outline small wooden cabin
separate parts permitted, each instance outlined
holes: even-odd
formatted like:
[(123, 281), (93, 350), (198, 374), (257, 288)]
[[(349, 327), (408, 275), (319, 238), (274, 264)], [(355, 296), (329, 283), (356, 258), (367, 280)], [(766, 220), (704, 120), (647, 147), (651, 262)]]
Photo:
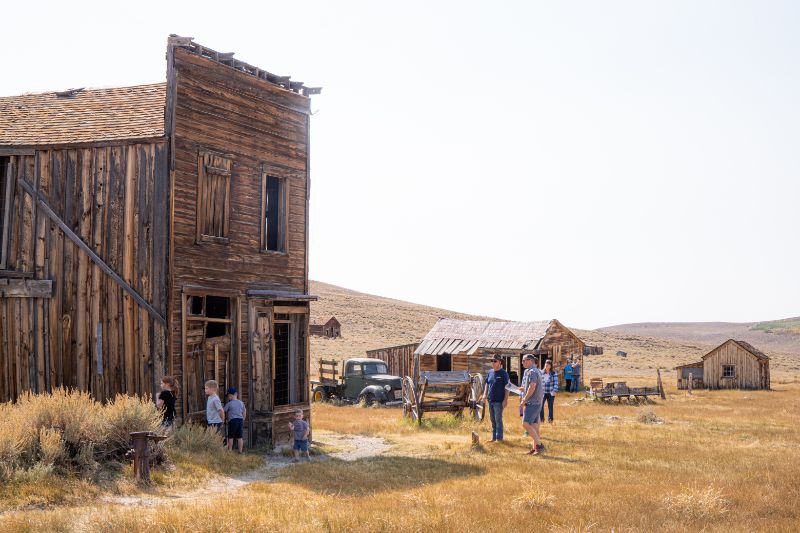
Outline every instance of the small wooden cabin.
[(365, 351), (368, 358), (381, 360), (387, 363), (389, 374), (402, 377), (414, 375), (413, 365), (414, 359), (414, 351), (418, 348), (419, 343), (408, 344)]
[(312, 324), (310, 327), (310, 334), (316, 336), (320, 336), (328, 338), (337, 338), (341, 337), (341, 325), (335, 317), (331, 317), (325, 324)]
[(729, 339), (702, 357), (704, 387), (711, 389), (770, 389), (769, 357), (745, 341)]
[(215, 378), (223, 389), (236, 385), (249, 411), (247, 434), (251, 442), (276, 444), (291, 439), (286, 424), (298, 407), (309, 413), (308, 281), (309, 95), (319, 92), (285, 76), (278, 76), (176, 35), (168, 39), (165, 83), (106, 89), (84, 89), (0, 98), (0, 401), (12, 400), (27, 391), (42, 392), (58, 387), (74, 387), (105, 401), (120, 393), (154, 395), (163, 374), (175, 374), (181, 382), (179, 408), (183, 418), (205, 411), (204, 381)]
[(770, 380), (769, 357), (745, 341), (729, 339), (703, 356), (701, 361), (676, 367), (678, 374), (678, 389), (686, 389), (688, 385), (688, 377), (691, 372), (693, 380), (692, 388), (723, 389), (770, 389)]
[[(499, 355), (505, 359), (504, 365), (514, 382), (518, 382), (522, 375), (522, 355), (529, 353), (536, 355), (541, 368), (547, 359), (552, 359), (554, 369), (559, 375), (560, 382), (563, 387), (563, 368), (568, 360), (578, 360), (583, 366), (584, 343), (570, 330), (557, 320), (533, 322), (514, 322), (468, 321), (443, 318), (439, 320), (424, 338), (414, 353), (414, 375), (418, 376), (420, 371), (467, 370), (471, 372), (487, 372), (490, 368), (490, 359), (495, 355)], [(582, 384), (585, 372), (581, 371)]]

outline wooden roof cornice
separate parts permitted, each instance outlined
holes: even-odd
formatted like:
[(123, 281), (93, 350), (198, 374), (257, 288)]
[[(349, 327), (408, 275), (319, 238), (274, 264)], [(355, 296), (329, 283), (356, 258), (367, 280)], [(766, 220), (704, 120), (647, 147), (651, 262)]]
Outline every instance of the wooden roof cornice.
[(322, 87), (306, 87), (302, 81), (292, 81), (290, 76), (281, 76), (277, 75), (234, 58), (234, 52), (219, 52), (195, 42), (192, 37), (184, 37), (171, 34), (168, 40), (168, 47), (179, 47), (189, 51), (199, 56), (216, 62), (275, 85), (306, 97), (321, 93)]

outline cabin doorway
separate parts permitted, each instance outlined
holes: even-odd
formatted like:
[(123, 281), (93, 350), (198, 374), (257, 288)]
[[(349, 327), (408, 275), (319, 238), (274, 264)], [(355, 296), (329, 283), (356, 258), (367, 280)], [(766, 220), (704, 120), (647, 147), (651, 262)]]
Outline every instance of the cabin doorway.
[(274, 358), (275, 362), (274, 389), (274, 406), (288, 405), (290, 401), (290, 330), (291, 324), (287, 322), (276, 322), (274, 328), (275, 350)]
[(199, 422), (204, 422), (206, 405), (205, 382), (214, 379), (218, 384), (220, 398), (224, 400), (226, 390), (230, 387), (239, 387), (238, 378), (239, 373), (236, 354), (235, 327), (239, 299), (223, 293), (209, 293), (193, 290), (184, 292), (183, 299), (183, 358), (183, 399), (185, 403), (185, 411), (189, 419)]
[(452, 371), (452, 356), (449, 354), (438, 354), (436, 358), (437, 371)]

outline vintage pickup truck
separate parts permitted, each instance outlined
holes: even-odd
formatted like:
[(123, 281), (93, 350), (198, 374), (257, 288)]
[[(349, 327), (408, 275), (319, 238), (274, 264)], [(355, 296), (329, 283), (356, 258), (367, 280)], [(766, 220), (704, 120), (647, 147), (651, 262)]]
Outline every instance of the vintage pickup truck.
[(312, 391), (312, 400), (317, 402), (335, 399), (356, 403), (364, 402), (368, 405), (377, 402), (383, 404), (402, 401), (402, 377), (389, 375), (386, 363), (378, 359), (358, 358), (352, 358), (341, 363), (341, 371), (337, 368), (338, 362), (331, 360), (320, 360), (319, 379), (311, 381)]

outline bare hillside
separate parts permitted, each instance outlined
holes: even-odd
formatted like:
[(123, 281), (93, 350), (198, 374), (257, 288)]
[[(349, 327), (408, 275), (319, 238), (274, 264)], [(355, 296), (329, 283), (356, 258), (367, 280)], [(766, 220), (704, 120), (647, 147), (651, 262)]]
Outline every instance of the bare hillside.
[(730, 338), (747, 341), (765, 352), (782, 352), (800, 355), (800, 318), (753, 323), (700, 322), (648, 323), (625, 324), (601, 328), (598, 331), (616, 334), (628, 334), (669, 339), (681, 342), (697, 343), (705, 345), (715, 346)]
[[(319, 358), (340, 360), (350, 357), (364, 356), (366, 350), (417, 342), (424, 336), (440, 317), (477, 320), (492, 318), (465, 314), (357, 292), (325, 283), (311, 281), (311, 292), (320, 298), (312, 304), (312, 323), (322, 323), (333, 315), (342, 323), (342, 337), (338, 339), (312, 337), (312, 373), (316, 374)], [(605, 355), (586, 357), (587, 374), (591, 377), (610, 377), (637, 378), (650, 381), (654, 379), (657, 368), (670, 369), (677, 365), (697, 360), (712, 348), (715, 342), (673, 340), (641, 334), (603, 330), (589, 331), (575, 329), (576, 333), (588, 344), (604, 346)], [(800, 373), (800, 358), (795, 354), (766, 350), (773, 360), (773, 369), (777, 376)], [(619, 350), (627, 352), (628, 356), (624, 358), (614, 355)], [(673, 379), (674, 372), (666, 372), (667, 379)], [(530, 319), (543, 319), (559, 317), (538, 316)]]

